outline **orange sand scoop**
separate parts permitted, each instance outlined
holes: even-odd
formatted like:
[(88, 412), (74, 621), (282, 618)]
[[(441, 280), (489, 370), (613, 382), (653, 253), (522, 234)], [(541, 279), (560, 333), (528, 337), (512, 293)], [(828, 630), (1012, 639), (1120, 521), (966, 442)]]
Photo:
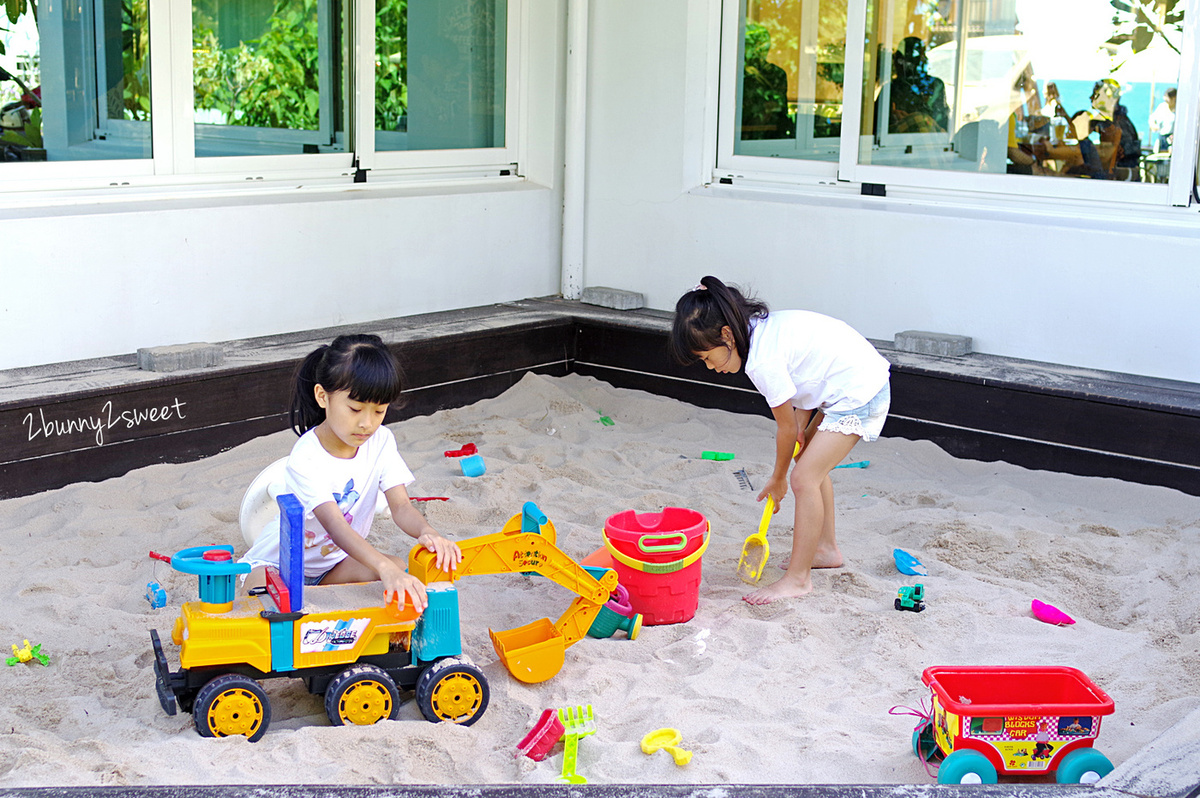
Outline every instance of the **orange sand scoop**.
[(745, 539), (742, 552), (738, 566), (738, 575), (745, 583), (756, 584), (760, 581), (769, 556), (769, 545), (766, 534), (775, 505), (773, 497), (768, 494), (759, 526), (757, 531)]

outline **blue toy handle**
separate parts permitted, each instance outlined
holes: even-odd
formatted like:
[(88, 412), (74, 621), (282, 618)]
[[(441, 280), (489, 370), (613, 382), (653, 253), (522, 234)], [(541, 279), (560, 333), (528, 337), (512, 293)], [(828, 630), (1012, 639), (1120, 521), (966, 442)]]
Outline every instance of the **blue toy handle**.
[(526, 501), (522, 508), (522, 532), (531, 532), (540, 533), (540, 527), (544, 525), (548, 522), (547, 516), (539, 509), (535, 503), (531, 501)]
[(174, 569), (181, 572), (203, 576), (229, 576), (249, 573), (252, 569), (248, 563), (240, 563), (232, 560), (214, 561), (203, 559), (203, 555), (210, 551), (225, 551), (232, 557), (234, 548), (230, 545), (191, 547), (177, 552), (171, 559), (171, 564)]

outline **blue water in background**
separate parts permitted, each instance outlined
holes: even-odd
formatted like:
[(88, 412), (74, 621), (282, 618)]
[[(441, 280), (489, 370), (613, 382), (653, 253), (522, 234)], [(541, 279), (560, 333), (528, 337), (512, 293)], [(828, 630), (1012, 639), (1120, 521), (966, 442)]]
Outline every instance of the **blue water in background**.
[[(1152, 84), (1155, 96), (1151, 98), (1151, 84), (1146, 83), (1122, 84), (1121, 102), (1127, 108), (1129, 117), (1138, 131), (1143, 149), (1150, 148), (1149, 117), (1153, 109), (1162, 101), (1165, 90), (1174, 84)], [(1056, 80), (1062, 105), (1070, 116), (1091, 107), (1091, 96), (1095, 81)], [(1045, 81), (1038, 81), (1042, 97), (1045, 97)]]

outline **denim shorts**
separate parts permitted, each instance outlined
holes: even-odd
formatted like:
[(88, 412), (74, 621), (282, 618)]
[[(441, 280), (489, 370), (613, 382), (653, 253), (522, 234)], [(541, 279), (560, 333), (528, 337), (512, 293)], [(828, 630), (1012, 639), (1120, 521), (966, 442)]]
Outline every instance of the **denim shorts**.
[(329, 574), (332, 569), (331, 569), (313, 577), (305, 576), (303, 581), (305, 586), (310, 586), (319, 585), (325, 577)]
[(823, 410), (824, 416), (817, 431), (828, 431), (857, 436), (868, 442), (878, 439), (884, 425), (890, 405), (890, 380), (866, 405), (843, 412)]

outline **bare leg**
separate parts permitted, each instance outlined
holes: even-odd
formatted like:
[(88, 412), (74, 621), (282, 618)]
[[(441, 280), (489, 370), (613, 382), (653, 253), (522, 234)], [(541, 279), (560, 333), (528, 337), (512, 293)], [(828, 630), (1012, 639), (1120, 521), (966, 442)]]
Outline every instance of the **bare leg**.
[(826, 517), (833, 515), (831, 483), (826, 493), (823, 484), (829, 480), (829, 473), (851, 450), (861, 438), (834, 432), (817, 431), (804, 449), (790, 477), (795, 506), (792, 554), (785, 575), (776, 582), (747, 594), (742, 599), (752, 604), (766, 604), (781, 598), (802, 596), (812, 591), (811, 572), (819, 551), (825, 562), (842, 559), (834, 537), (832, 521), (826, 524)]
[[(836, 542), (835, 527), (834, 496), (832, 480), (827, 474), (821, 485), (821, 495), (824, 512), (824, 520), (818, 545), (811, 568), (838, 568), (845, 563)], [(805, 448), (809, 444), (824, 416), (821, 411), (811, 411), (797, 410), (797, 419), (803, 423)], [(790, 563), (790, 556), (779, 565), (786, 571)]]

